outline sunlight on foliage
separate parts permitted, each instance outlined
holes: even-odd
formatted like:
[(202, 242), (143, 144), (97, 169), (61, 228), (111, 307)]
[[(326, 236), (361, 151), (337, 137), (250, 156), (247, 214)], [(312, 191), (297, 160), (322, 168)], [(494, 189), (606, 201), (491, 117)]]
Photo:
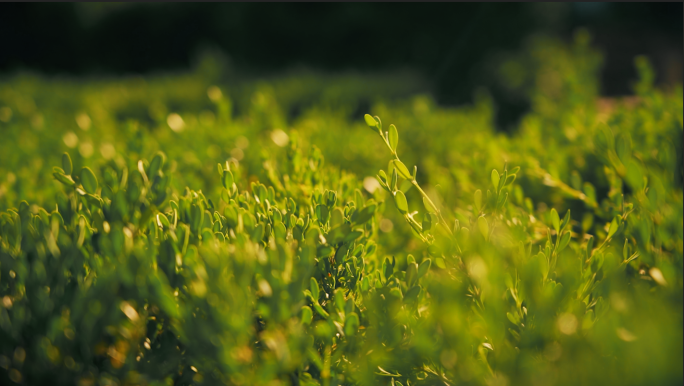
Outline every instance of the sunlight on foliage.
[[(233, 89), (197, 75), (76, 82), (21, 75), (0, 83), (0, 354), (0, 383), (78, 385), (458, 385), (682, 384), (683, 197), (682, 192), (682, 87), (666, 92), (653, 89), (653, 72), (645, 57), (634, 61), (640, 75), (633, 98), (600, 103), (597, 79), (601, 60), (582, 33), (571, 46), (540, 39), (502, 68), (502, 77), (530, 98), (533, 106), (513, 132), (504, 135), (493, 128), (495, 106), (485, 92), (476, 94), (473, 105), (442, 109), (426, 95), (403, 96), (402, 86), (382, 92), (384, 80), (373, 83), (346, 79), (325, 89), (318, 78), (285, 79)], [(303, 90), (323, 87), (325, 97), (318, 102)], [(371, 113), (357, 112), (369, 95), (385, 95), (366, 107)]]

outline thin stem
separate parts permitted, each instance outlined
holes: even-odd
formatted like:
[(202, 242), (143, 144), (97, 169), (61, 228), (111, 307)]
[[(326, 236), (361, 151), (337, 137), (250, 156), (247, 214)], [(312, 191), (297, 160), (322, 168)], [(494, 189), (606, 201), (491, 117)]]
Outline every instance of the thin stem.
[(435, 210), (443, 226), (446, 228), (449, 235), (453, 237), (453, 233), (444, 219), (440, 211), (425, 192), (422, 189), (415, 180), (415, 177), (411, 182), (418, 190), (421, 194), (427, 201), (430, 206)]
[[(414, 177), (410, 181), (419, 191), (423, 197), (427, 200), (428, 203), (436, 213), (440, 221), (447, 231), (450, 237), (454, 237), (453, 233), (447, 223), (442, 216), (441, 212), (429, 197), (422, 189), (418, 184), (415, 179), (416, 176), (412, 176)], [(390, 151), (397, 161), (401, 162), (396, 152), (390, 145), (387, 139), (383, 133), (379, 130), (379, 134)]]

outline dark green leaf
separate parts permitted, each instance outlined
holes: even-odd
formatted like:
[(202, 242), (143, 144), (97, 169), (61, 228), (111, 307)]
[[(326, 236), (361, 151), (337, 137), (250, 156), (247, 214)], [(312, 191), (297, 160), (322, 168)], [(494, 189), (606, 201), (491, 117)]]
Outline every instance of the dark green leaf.
[(310, 280), (310, 290), (314, 301), (318, 301), (320, 293), (319, 286), (317, 281), (313, 276)]
[(431, 265), (431, 259), (427, 259), (423, 260), (423, 261), (418, 268), (417, 274), (417, 278), (416, 280), (422, 277), (428, 272)]
[(352, 312), (346, 316), (344, 328), (345, 335), (349, 337), (354, 336), (359, 327), (360, 324), (358, 315), (356, 313)]
[(301, 320), (302, 324), (307, 325), (311, 323), (313, 318), (313, 314), (311, 308), (307, 306), (303, 306), (301, 310), (302, 312)]
[(98, 182), (96, 177), (92, 170), (87, 167), (81, 168), (80, 179), (82, 184), (85, 191), (91, 194), (95, 194), (98, 188)]
[(73, 171), (73, 166), (72, 161), (68, 153), (64, 152), (62, 156), (62, 167), (64, 171), (64, 174), (69, 175), (71, 175)]

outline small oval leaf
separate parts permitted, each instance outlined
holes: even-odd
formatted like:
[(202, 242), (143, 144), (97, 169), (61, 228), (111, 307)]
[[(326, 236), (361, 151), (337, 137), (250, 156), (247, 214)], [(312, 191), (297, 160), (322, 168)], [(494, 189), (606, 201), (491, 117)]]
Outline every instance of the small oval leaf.
[(83, 187), (85, 191), (91, 194), (95, 194), (97, 190), (98, 186), (98, 182), (96, 177), (92, 170), (87, 167), (81, 169), (80, 177)]
[(500, 180), (500, 176), (497, 170), (495, 169), (493, 169), (491, 175), (491, 180), (494, 187), (494, 189), (498, 189), (499, 184)]
[(306, 325), (310, 324), (313, 318), (313, 313), (310, 307), (306, 306), (302, 306), (302, 314), (301, 318), (302, 324)]
[(560, 231), (560, 219), (558, 213), (555, 208), (552, 208), (551, 211), (550, 215), (552, 224), (557, 233)]
[(310, 280), (310, 288), (312, 296), (316, 303), (318, 299), (320, 294), (319, 287), (317, 280), (313, 277)]
[(73, 171), (73, 165), (70, 157), (68, 153), (64, 152), (62, 156), (62, 166), (65, 174), (67, 175), (71, 175)]
[(389, 143), (391, 148), (393, 152), (396, 152), (397, 147), (398, 143), (398, 132), (394, 124), (389, 125)]
[(610, 225), (610, 226), (607, 238), (611, 238), (617, 231), (619, 226), (617, 221), (617, 217), (613, 219)]
[(411, 175), (408, 169), (402, 162), (398, 160), (393, 160), (394, 166), (397, 170), (400, 176), (405, 179), (411, 179)]
[(395, 202), (399, 211), (403, 214), (404, 214), (408, 213), (408, 204), (405, 196), (403, 192), (399, 190), (398, 192), (397, 190), (394, 196)]
[(478, 213), (481, 211), (482, 207), (482, 191), (478, 189), (478, 190), (475, 191), (474, 196), (474, 202), (475, 208)]
[(488, 223), (484, 216), (480, 216), (477, 221), (479, 230), (485, 239), (486, 240), (488, 240), (489, 234), (489, 228)]
[(374, 118), (370, 115), (369, 114), (365, 114), (364, 117), (364, 119), (366, 123), (369, 127), (373, 128), (377, 127), (377, 123)]
[(426, 274), (428, 272), (431, 265), (431, 259), (427, 258), (429, 259), (426, 259), (419, 265), (417, 274), (417, 278), (416, 280), (420, 278)]

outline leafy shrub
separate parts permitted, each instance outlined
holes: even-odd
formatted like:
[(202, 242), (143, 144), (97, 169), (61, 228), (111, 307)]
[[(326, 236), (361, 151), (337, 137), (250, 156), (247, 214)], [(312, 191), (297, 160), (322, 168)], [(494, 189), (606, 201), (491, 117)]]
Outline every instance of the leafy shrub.
[[(292, 121), (281, 107), (299, 103), (278, 101), (273, 90), (262, 86), (248, 98), (227, 96), (218, 89), (193, 78), (107, 84), (59, 84), (21, 78), (0, 90), (3, 130), (0, 200), (0, 371), (3, 383), (46, 384), (247, 384), (399, 384), (682, 384), (682, 87), (667, 93), (652, 88), (653, 73), (644, 58), (636, 61), (641, 80), (635, 85), (636, 105), (619, 102), (609, 111), (599, 109), (596, 78), (600, 59), (581, 34), (573, 47), (539, 39), (520, 60), (535, 69), (528, 94), (534, 107), (511, 136), (496, 133), (492, 125), (494, 106), (485, 94), (479, 94), (474, 105), (453, 109), (439, 108), (426, 96), (372, 105), (375, 115), (347, 121), (357, 101), (314, 104)], [(232, 100), (250, 100), (240, 115), (234, 114)], [(60, 99), (43, 89), (80, 96)], [(379, 115), (398, 124), (384, 126)], [(352, 90), (345, 99), (362, 95)]]

